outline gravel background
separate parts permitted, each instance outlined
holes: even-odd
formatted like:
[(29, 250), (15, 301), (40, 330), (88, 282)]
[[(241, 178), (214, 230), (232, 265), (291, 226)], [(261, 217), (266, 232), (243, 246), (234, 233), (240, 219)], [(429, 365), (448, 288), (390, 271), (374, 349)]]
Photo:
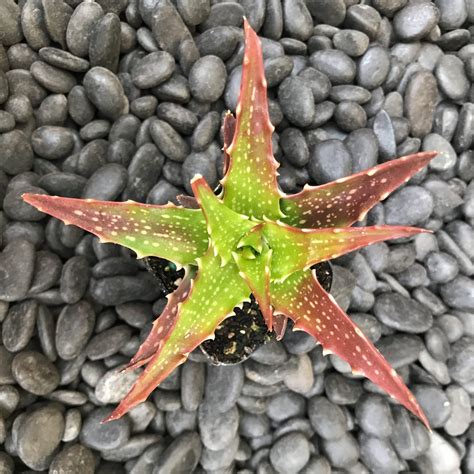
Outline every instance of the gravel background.
[[(245, 0), (224, 2), (216, 0), (0, 0), (0, 320), (3, 332), (0, 353), (0, 472), (101, 473), (153, 474), (194, 472), (237, 473), (474, 473), (474, 322), (474, 168), (473, 145), (474, 123), (474, 0)], [(190, 189), (189, 180), (197, 171), (215, 186), (222, 171), (219, 129), (224, 110), (235, 110), (242, 62), (242, 16), (244, 12), (262, 37), (272, 120), (275, 125), (274, 150), (281, 167), (279, 181), (285, 192), (300, 190), (304, 183), (325, 183), (404, 154), (435, 149), (442, 152), (429, 167), (368, 214), (367, 223), (419, 225), (436, 231), (408, 240), (378, 244), (335, 262), (333, 294), (406, 380), (431, 420), (432, 433), (365, 379), (353, 377), (345, 363), (333, 356), (324, 357), (311, 338), (301, 333), (287, 333), (282, 343), (269, 343), (241, 366), (211, 367), (199, 352), (172, 374), (148, 400), (118, 422), (99, 425), (136, 379), (136, 372), (118, 376), (116, 370), (132, 356), (165, 303), (164, 292), (130, 253), (42, 214), (20, 200), (23, 192), (123, 201), (129, 199), (161, 205)]]

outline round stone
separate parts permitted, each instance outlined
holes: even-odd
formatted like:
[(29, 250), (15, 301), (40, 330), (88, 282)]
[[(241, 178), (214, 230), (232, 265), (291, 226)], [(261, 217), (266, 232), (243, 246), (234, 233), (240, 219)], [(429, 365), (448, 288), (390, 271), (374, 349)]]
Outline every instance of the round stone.
[(448, 398), (441, 388), (433, 385), (416, 385), (411, 389), (416, 399), (425, 413), (431, 427), (436, 428), (442, 428), (449, 418), (451, 413), (451, 405)]
[(427, 308), (415, 301), (399, 294), (395, 293), (387, 293), (381, 295), (376, 298), (374, 308), (374, 312), (379, 320), (389, 327), (405, 332), (412, 333), (420, 333), (424, 332), (430, 328), (433, 322), (433, 317)]
[(0, 5), (0, 45), (9, 46), (22, 41), (23, 35), (20, 23), (20, 7), (12, 0), (4, 0)]
[(311, 90), (303, 79), (298, 77), (287, 77), (280, 85), (278, 89), (278, 97), (281, 108), (284, 114), (289, 121), (298, 126), (303, 127), (310, 125), (314, 119), (315, 111), (314, 98)]
[(67, 157), (73, 149), (75, 142), (74, 136), (68, 128), (56, 126), (43, 126), (36, 129), (32, 134), (31, 141), (35, 153), (44, 158), (53, 160)]
[(92, 333), (95, 323), (95, 313), (91, 305), (87, 301), (82, 301), (75, 304), (65, 306), (59, 315), (56, 327), (56, 346), (59, 356), (65, 360), (71, 360), (77, 357), (85, 347)]
[(426, 36), (435, 26), (439, 18), (439, 11), (433, 3), (429, 2), (409, 2), (405, 7), (397, 12), (394, 18), (393, 24), (395, 32), (400, 39), (406, 41), (416, 41)]
[(320, 396), (316, 396), (311, 398), (308, 404), (308, 413), (313, 429), (323, 438), (328, 440), (339, 439), (347, 432), (346, 416), (340, 407), (331, 402), (327, 398)]
[(214, 407), (218, 412), (222, 413), (231, 409), (235, 404), (240, 395), (244, 381), (244, 373), (241, 365), (236, 365), (232, 366), (209, 366), (207, 372), (205, 395), (205, 402)]
[(334, 26), (338, 26), (344, 21), (346, 14), (346, 3), (342, 0), (308, 0), (306, 2), (308, 9), (314, 18), (320, 23)]
[(0, 168), (9, 174), (14, 175), (30, 170), (33, 164), (33, 150), (27, 137), (21, 130), (14, 130), (4, 133), (0, 133), (0, 148), (2, 152), (0, 155)]
[(126, 416), (112, 422), (106, 423), (101, 423), (110, 413), (110, 408), (99, 408), (91, 412), (84, 421), (81, 431), (80, 438), (81, 443), (89, 448), (101, 451), (109, 449), (116, 449), (126, 443), (130, 435), (130, 421)]
[(12, 373), (15, 379), (20, 386), (27, 391), (36, 395), (45, 395), (50, 393), (58, 387), (59, 383), (59, 374), (55, 366), (47, 357), (40, 353), (35, 351), (26, 351), (17, 354), (13, 360), (12, 367)]
[(333, 39), (333, 44), (337, 49), (342, 51), (348, 55), (352, 57), (358, 57), (363, 55), (367, 51), (369, 44), (370, 40), (368, 36), (364, 33), (357, 30), (346, 29), (338, 31), (334, 36)]
[(104, 14), (103, 10), (99, 4), (95, 2), (81, 2), (75, 9), (67, 26), (66, 36), (66, 40), (69, 51), (73, 54), (80, 57), (86, 57), (89, 53), (89, 49), (90, 39), (96, 25), (103, 16)]
[(321, 72), (327, 75), (333, 85), (344, 84), (352, 83), (356, 75), (356, 66), (354, 62), (347, 54), (342, 51), (336, 50), (326, 50), (324, 51), (318, 51), (311, 55), (310, 60), (312, 66)]
[(310, 456), (310, 449), (309, 442), (302, 433), (297, 432), (293, 432), (279, 438), (273, 445), (270, 451), (270, 461), (278, 473), (282, 473), (299, 472), (307, 463)]
[(73, 74), (53, 66), (42, 61), (35, 61), (31, 66), (30, 70), (32, 75), (37, 82), (46, 89), (54, 93), (61, 94), (67, 94), (76, 84), (76, 80)]
[(467, 96), (471, 84), (466, 75), (465, 68), (463, 61), (456, 56), (451, 54), (442, 56), (436, 68), (435, 73), (440, 88), (447, 97), (454, 101), (462, 101)]
[(349, 101), (342, 101), (337, 105), (334, 116), (336, 122), (340, 129), (346, 132), (351, 132), (365, 127), (367, 120), (367, 116), (365, 110), (357, 103)]
[[(384, 203), (386, 223), (392, 225), (406, 225), (411, 226), (419, 224), (427, 220), (432, 213), (434, 204), (431, 194), (423, 188), (419, 186), (407, 186), (396, 192)], [(412, 205), (416, 202), (416, 206)]]
[(173, 57), (169, 53), (162, 51), (158, 52), (153, 52), (140, 59), (131, 70), (132, 82), (140, 89), (147, 89), (155, 87), (169, 79), (175, 70), (175, 62)]
[(56, 473), (81, 474), (94, 474), (96, 462), (92, 451), (89, 449), (79, 444), (67, 444), (54, 458), (50, 466), (50, 473)]
[(54, 454), (61, 441), (64, 430), (64, 419), (63, 415), (58, 407), (54, 405), (46, 405), (26, 413), (18, 429), (16, 446), (19, 458), (30, 468), (36, 471), (42, 471), (48, 468), (52, 460)]
[(114, 13), (107, 13), (99, 19), (90, 37), (89, 44), (89, 59), (92, 66), (98, 66), (106, 68), (113, 72), (117, 72), (121, 45), (121, 25), (119, 17)]
[(384, 48), (380, 46), (372, 46), (360, 59), (357, 68), (357, 83), (361, 86), (369, 90), (375, 89), (384, 83), (389, 73), (391, 64), (389, 52)]
[(198, 434), (194, 432), (186, 432), (177, 437), (173, 441), (163, 453), (161, 453), (154, 467), (155, 472), (183, 473), (194, 472), (201, 456), (202, 447), (200, 439)]
[(423, 151), (435, 150), (439, 153), (429, 164), (430, 168), (438, 172), (445, 171), (454, 167), (456, 163), (457, 159), (456, 153), (451, 144), (442, 136), (435, 133), (431, 133), (426, 136), (423, 141)]
[(227, 74), (225, 66), (222, 60), (218, 56), (208, 55), (195, 62), (189, 73), (189, 87), (194, 98), (202, 102), (214, 102), (223, 94), (226, 84)]
[(202, 442), (208, 449), (215, 450), (221, 450), (229, 446), (237, 432), (239, 421), (239, 412), (235, 406), (228, 411), (220, 414), (215, 412), (214, 407), (207, 404), (202, 404), (199, 409), (198, 416), (198, 422), (200, 430)]
[(128, 112), (128, 101), (124, 93), (123, 86), (117, 77), (110, 71), (102, 67), (92, 67), (86, 74), (83, 81), (84, 87), (88, 97), (92, 103), (96, 106), (99, 111), (109, 118), (115, 120), (122, 114)]
[(474, 280), (463, 275), (459, 275), (451, 281), (441, 286), (440, 290), (443, 301), (452, 307), (459, 310), (472, 311), (474, 308)]
[(313, 149), (308, 166), (308, 170), (311, 177), (319, 184), (323, 184), (347, 176), (351, 173), (352, 169), (351, 157), (345, 145), (340, 140), (332, 139), (318, 143)]
[(433, 124), (434, 114), (438, 96), (438, 88), (436, 79), (430, 71), (421, 71), (413, 74), (409, 81), (405, 92), (404, 101), (404, 107), (405, 115), (408, 119), (410, 123), (412, 136), (422, 138), (430, 132)]

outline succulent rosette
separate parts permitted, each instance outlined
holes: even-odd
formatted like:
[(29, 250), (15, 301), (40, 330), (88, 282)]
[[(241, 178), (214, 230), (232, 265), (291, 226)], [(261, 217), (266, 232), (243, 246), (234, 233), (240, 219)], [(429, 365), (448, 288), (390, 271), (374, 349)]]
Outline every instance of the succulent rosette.
[(258, 303), (268, 328), (281, 336), (285, 330), (287, 317), (294, 321), (293, 330), (302, 330), (310, 334), (323, 346), (325, 353), (334, 353), (349, 363), (354, 373), (362, 374), (378, 385), (428, 425), (427, 419), (413, 396), (400, 377), (374, 346), (322, 287), (311, 268), (314, 264), (332, 259), (370, 244), (388, 239), (407, 237), (425, 231), (417, 228), (393, 226), (350, 227), (357, 221), (362, 220), (373, 206), (427, 165), (436, 153), (426, 152), (400, 158), (321, 186), (307, 186), (297, 194), (285, 195), (277, 185), (277, 163), (272, 154), (272, 134), (274, 129), (269, 119), (266, 86), (260, 40), (245, 21), (245, 48), (240, 95), (235, 118), (228, 113), (224, 121), (225, 175), (221, 181), (222, 189), (218, 196), (198, 174), (191, 182), (195, 200), (183, 198), (186, 207), (169, 204), (161, 206), (131, 202), (106, 202), (27, 194), (23, 198), (39, 210), (97, 235), (102, 242), (113, 242), (132, 249), (139, 258), (154, 256), (170, 261), (186, 271), (176, 290), (169, 295), (166, 307), (154, 323), (151, 332), (129, 364), (130, 370), (147, 364), (136, 383), (106, 421), (117, 419), (145, 399), (200, 343), (213, 338), (217, 327), (252, 295)]

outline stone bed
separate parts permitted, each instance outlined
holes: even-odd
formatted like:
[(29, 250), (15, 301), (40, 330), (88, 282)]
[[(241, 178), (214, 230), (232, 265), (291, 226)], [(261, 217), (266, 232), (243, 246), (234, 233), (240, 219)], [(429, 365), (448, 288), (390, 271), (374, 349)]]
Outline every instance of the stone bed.
[[(474, 473), (474, 281), (474, 86), (474, 0), (96, 0), (0, 0), (0, 321), (2, 332), (0, 359), (0, 473), (39, 472), (78, 474), (259, 473)], [(118, 422), (99, 424), (135, 381), (137, 373), (117, 374), (117, 370), (132, 357), (166, 302), (164, 291), (131, 252), (107, 243), (39, 212), (20, 199), (25, 192), (120, 201), (129, 199), (161, 205), (191, 191), (189, 181), (198, 172), (214, 187), (222, 175), (220, 123), (226, 109), (235, 111), (240, 81), (242, 54), (242, 18), (244, 13), (262, 38), (274, 134), (274, 154), (281, 164), (279, 182), (285, 192), (296, 192), (306, 183), (321, 184), (422, 149), (442, 152), (431, 164), (367, 215), (367, 224), (417, 225), (435, 231), (408, 239), (374, 245), (333, 262), (335, 298), (402, 375), (424, 409), (433, 429), (432, 433), (366, 379), (352, 376), (349, 367), (335, 356), (323, 357), (320, 347), (307, 334), (287, 332), (282, 342), (271, 341), (240, 366), (211, 366), (198, 350), (144, 402)]]

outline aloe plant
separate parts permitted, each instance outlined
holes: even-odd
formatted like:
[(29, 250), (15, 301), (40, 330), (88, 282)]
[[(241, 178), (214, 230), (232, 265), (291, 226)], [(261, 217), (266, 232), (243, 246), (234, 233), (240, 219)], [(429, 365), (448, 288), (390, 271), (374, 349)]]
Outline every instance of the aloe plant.
[(221, 182), (222, 190), (217, 196), (201, 176), (196, 176), (190, 181), (195, 198), (181, 198), (187, 206), (142, 204), (130, 201), (119, 203), (25, 194), (23, 199), (38, 209), (62, 220), (67, 224), (74, 224), (98, 236), (101, 242), (113, 242), (131, 248), (139, 258), (154, 256), (169, 260), (186, 271), (177, 289), (170, 295), (163, 313), (155, 321), (149, 335), (129, 364), (129, 370), (147, 364), (134, 386), (106, 421), (117, 419), (146, 398), (202, 342), (212, 338), (219, 324), (253, 295), (258, 303), (269, 329), (282, 336), (288, 317), (294, 321), (294, 330), (302, 330), (313, 336), (324, 347), (324, 353), (335, 353), (350, 364), (354, 373), (362, 374), (378, 385), (428, 425), (427, 419), (413, 396), (402, 380), (374, 346), (321, 286), (310, 267), (314, 264), (332, 259), (375, 242), (409, 236), (425, 231), (417, 228), (394, 226), (350, 227), (355, 221), (364, 219), (368, 210), (429, 163), (436, 153), (420, 153), (395, 160), (321, 186), (307, 186), (297, 194), (285, 195), (277, 185), (277, 163), (272, 154), (272, 133), (274, 129), (269, 119), (261, 46), (257, 35), (245, 21), (245, 48), (240, 95), (235, 118), (228, 114), (224, 122), (225, 175)]

